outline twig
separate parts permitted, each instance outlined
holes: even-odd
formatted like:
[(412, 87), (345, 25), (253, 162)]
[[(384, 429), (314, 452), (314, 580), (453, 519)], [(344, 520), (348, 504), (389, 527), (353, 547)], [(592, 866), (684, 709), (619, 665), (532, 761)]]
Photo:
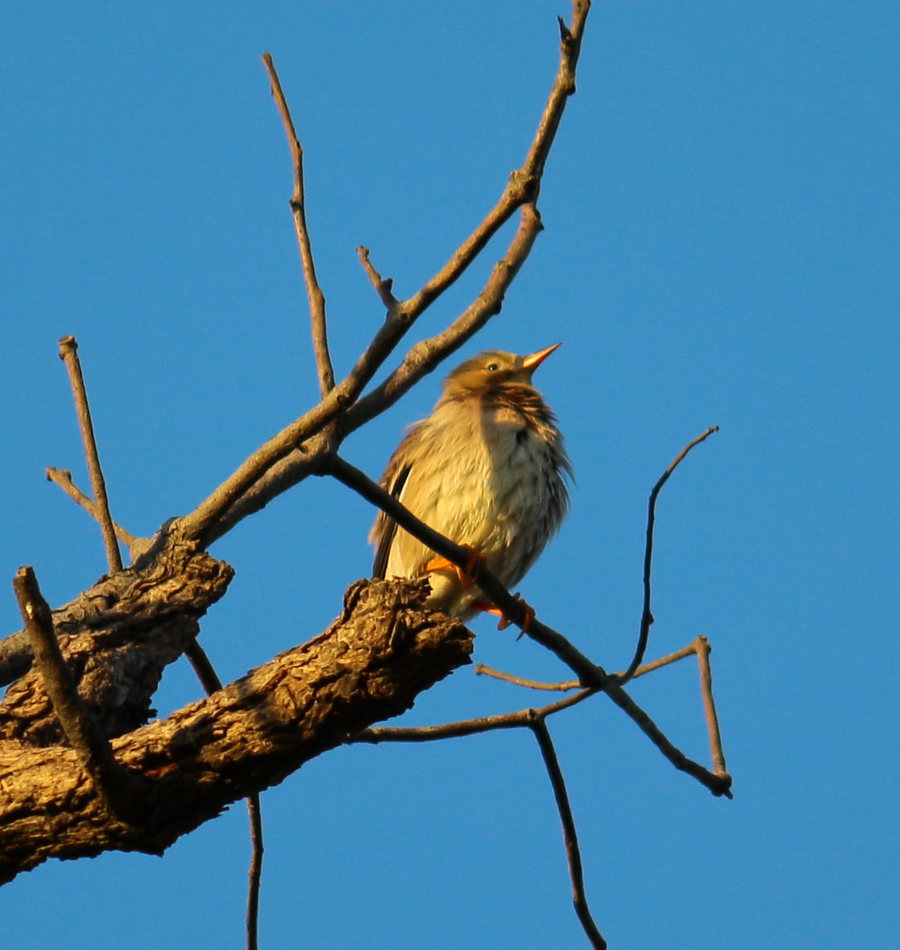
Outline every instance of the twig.
[[(248, 893), (245, 920), (246, 920), (247, 950), (258, 950), (258, 922), (259, 898), (264, 848), (260, 795), (256, 791), (245, 797), (250, 825), (251, 857), (248, 873)], [(185, 650), (185, 654), (206, 693), (210, 695), (222, 689), (222, 682), (206, 653), (195, 639)]]
[(289, 146), (293, 165), (294, 189), (290, 202), (301, 258), (310, 311), (312, 340), (319, 380), (320, 393), (324, 398), (335, 386), (334, 373), (328, 346), (324, 295), (317, 280), (305, 212), (303, 153), (271, 55), (267, 51), (262, 57), (271, 85), (271, 91), (283, 123)]
[[(99, 506), (76, 486), (72, 480), (70, 471), (53, 467), (47, 467), (45, 471), (46, 478), (58, 486), (73, 500), (84, 509), (96, 520), (100, 523), (101, 515)], [(140, 543), (148, 540), (137, 538), (119, 525), (113, 521), (113, 528), (117, 539), (126, 545), (134, 556), (135, 548), (140, 547)]]
[(531, 728), (537, 740), (552, 786), (562, 826), (572, 888), (573, 904), (579, 920), (592, 947), (598, 950), (605, 950), (607, 944), (597, 928), (590, 913), (584, 887), (583, 870), (575, 825), (562, 771), (544, 718), (536, 716)]
[(670, 464), (654, 486), (649, 497), (643, 575), (643, 601), (639, 637), (634, 656), (625, 673), (617, 677), (619, 684), (625, 684), (630, 680), (641, 663), (648, 643), (650, 628), (654, 621), (651, 609), (651, 590), (652, 556), (654, 533), (656, 501), (661, 490), (673, 472), (691, 450), (719, 430), (719, 426), (712, 426), (685, 446)]
[(507, 618), (522, 629), (528, 636), (554, 653), (577, 674), (582, 685), (603, 688), (607, 678), (606, 672), (583, 654), (563, 636), (533, 617), (528, 617), (527, 610), (522, 601), (515, 598), (489, 569), (481, 561), (471, 566), (471, 552), (437, 532), (419, 519), (373, 480), (339, 456), (331, 457), (322, 473), (331, 475), (386, 512), (397, 524), (434, 551), (458, 566), (469, 570), (476, 584), (491, 602), (501, 609)]
[(679, 770), (689, 774), (710, 790), (716, 796), (734, 797), (730, 790), (732, 782), (730, 775), (712, 773), (698, 763), (690, 759), (674, 746), (656, 725), (647, 713), (617, 684), (610, 679), (604, 691), (638, 726), (668, 760)]
[(528, 708), (513, 712), (482, 717), (431, 726), (413, 727), (371, 727), (349, 736), (346, 740), (348, 744), (362, 743), (375, 744), (382, 742), (423, 742), (462, 737), (500, 729), (531, 727), (535, 715), (546, 717), (576, 705), (597, 692), (595, 688), (587, 688), (569, 697), (538, 709)]
[(44, 686), (67, 739), (91, 778), (97, 794), (113, 812), (123, 818), (134, 819), (140, 812), (140, 796), (136, 794), (144, 786), (138, 777), (128, 772), (116, 762), (110, 744), (78, 693), (76, 685), (62, 655), (54, 630), (51, 610), (43, 597), (32, 567), (20, 567), (13, 582), (14, 589), (35, 663), (43, 679)]
[(246, 915), (247, 950), (258, 950), (258, 933), (259, 899), (264, 849), (261, 808), (259, 793), (253, 793), (246, 799), (250, 818), (251, 858), (248, 874), (248, 895)]
[(121, 571), (123, 565), (109, 508), (109, 504), (95, 439), (83, 376), (77, 354), (77, 342), (72, 335), (61, 337), (58, 344), (60, 357), (65, 363), (69, 376), (72, 389), (95, 501), (98, 511), (97, 519), (102, 530), (108, 565), (111, 572)]
[(712, 677), (709, 659), (711, 648), (706, 637), (698, 636), (694, 642), (700, 671), (701, 691), (714, 771), (718, 774), (727, 775), (727, 771), (712, 690)]
[(371, 262), (369, 249), (361, 245), (357, 249), (357, 254), (366, 273), (388, 312), (389, 318), (399, 302), (392, 292), (393, 280), (389, 278), (383, 279)]
[[(554, 683), (549, 683), (527, 679), (493, 669), (480, 663), (473, 668), (476, 674), (489, 676), (498, 679), (520, 686), (533, 689), (547, 691), (570, 691), (578, 688), (582, 685), (576, 680)], [(633, 675), (635, 679), (648, 673), (697, 653), (696, 640), (692, 643), (678, 651), (641, 666)], [(621, 673), (614, 673), (609, 675), (616, 677), (625, 675)]]

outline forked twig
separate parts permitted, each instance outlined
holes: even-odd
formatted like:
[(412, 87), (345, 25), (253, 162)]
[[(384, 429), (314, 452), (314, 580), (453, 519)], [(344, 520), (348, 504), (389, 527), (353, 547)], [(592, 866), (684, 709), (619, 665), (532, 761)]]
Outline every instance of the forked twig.
[(677, 467), (692, 449), (704, 441), (711, 435), (719, 430), (719, 426), (711, 426), (703, 433), (691, 441), (673, 460), (653, 487), (649, 497), (643, 575), (643, 602), (638, 643), (632, 660), (624, 674), (616, 678), (620, 684), (625, 684), (631, 679), (642, 662), (648, 643), (650, 628), (654, 621), (651, 609), (651, 588), (652, 556), (654, 533), (656, 501), (662, 488)]
[(61, 337), (58, 344), (60, 357), (66, 365), (75, 402), (94, 498), (98, 511), (98, 518), (104, 541), (108, 565), (111, 572), (121, 571), (123, 565), (110, 512), (108, 499), (94, 434), (83, 376), (77, 353), (77, 342), (72, 335)]
[(267, 51), (262, 57), (270, 81), (272, 94), (282, 120), (289, 145), (293, 164), (294, 190), (290, 201), (301, 258), (310, 311), (312, 339), (319, 381), (320, 393), (324, 398), (335, 386), (334, 373), (328, 347), (325, 308), (325, 298), (317, 279), (305, 211), (303, 153), (271, 55)]
[[(45, 472), (47, 480), (52, 482), (62, 489), (68, 496), (84, 509), (96, 520), (100, 523), (101, 515), (99, 506), (75, 485), (69, 470), (52, 467), (46, 467)], [(148, 540), (137, 538), (115, 522), (113, 522), (113, 528), (117, 539), (128, 547), (133, 557), (136, 548), (140, 547), (140, 542)]]
[(537, 740), (552, 786), (562, 826), (571, 883), (574, 909), (591, 945), (596, 950), (605, 950), (607, 944), (597, 928), (590, 912), (584, 887), (583, 870), (575, 825), (562, 771), (544, 718), (536, 716), (531, 728)]

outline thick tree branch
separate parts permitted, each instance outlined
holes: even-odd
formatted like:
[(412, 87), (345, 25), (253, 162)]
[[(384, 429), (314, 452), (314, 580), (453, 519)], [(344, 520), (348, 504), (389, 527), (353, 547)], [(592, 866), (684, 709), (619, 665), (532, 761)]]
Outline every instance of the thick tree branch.
[(161, 853), (178, 837), (219, 813), (228, 803), (277, 783), (309, 759), (336, 746), (368, 724), (401, 713), (412, 705), (415, 696), (467, 661), (472, 647), (471, 634), (458, 622), (423, 608), (427, 585), (407, 582), (357, 582), (347, 591), (343, 613), (324, 633), (278, 657), (209, 697), (112, 741), (117, 762), (153, 783), (144, 825), (130, 825), (110, 818), (95, 795), (76, 752), (64, 746), (37, 748), (12, 739), (0, 740), (0, 881), (5, 881), (51, 857), (81, 857), (112, 849)]

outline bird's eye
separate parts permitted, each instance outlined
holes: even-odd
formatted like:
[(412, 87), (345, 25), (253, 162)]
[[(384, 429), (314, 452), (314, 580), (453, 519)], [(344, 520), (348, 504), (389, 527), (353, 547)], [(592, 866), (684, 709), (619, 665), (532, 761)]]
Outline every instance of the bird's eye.
[(500, 364), (497, 362), (493, 362), (487, 365), (487, 370), (492, 372), (496, 371), (500, 369)]

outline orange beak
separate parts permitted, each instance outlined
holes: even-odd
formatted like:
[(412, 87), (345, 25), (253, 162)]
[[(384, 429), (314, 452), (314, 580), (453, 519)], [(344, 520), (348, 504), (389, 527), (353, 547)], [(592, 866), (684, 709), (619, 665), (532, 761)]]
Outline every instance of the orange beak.
[(551, 354), (562, 344), (558, 342), (523, 358), (523, 368), (532, 372)]

